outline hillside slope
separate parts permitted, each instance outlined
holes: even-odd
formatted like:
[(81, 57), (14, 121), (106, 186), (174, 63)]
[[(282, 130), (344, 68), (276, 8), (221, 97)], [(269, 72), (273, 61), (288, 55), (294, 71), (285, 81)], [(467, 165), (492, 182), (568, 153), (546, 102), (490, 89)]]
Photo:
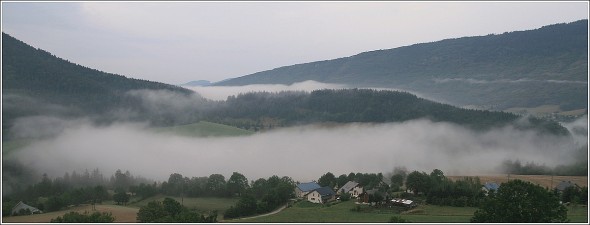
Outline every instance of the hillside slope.
[(367, 52), (344, 58), (287, 66), (243, 76), (214, 84), (220, 85), (275, 84), (288, 84), (310, 80), (331, 83), (347, 84), (356, 87), (379, 87), (396, 88), (419, 93), (427, 97), (458, 105), (475, 105), (498, 109), (504, 109), (514, 107), (534, 107), (542, 105), (558, 105), (564, 110), (587, 108), (588, 66), (588, 20), (581, 20), (576, 22), (546, 26), (535, 30), (511, 32), (497, 35), (457, 38), (390, 49)]
[(166, 84), (129, 78), (119, 75), (107, 73), (75, 64), (57, 57), (43, 50), (34, 48), (2, 32), (2, 89), (3, 115), (2, 122), (3, 130), (12, 124), (14, 119), (21, 116), (44, 115), (76, 116), (83, 115), (97, 115), (107, 113), (117, 109), (124, 108), (129, 109), (138, 108), (141, 103), (137, 99), (127, 94), (130, 90), (165, 90), (183, 95), (191, 95), (193, 91)]
[(423, 99), (408, 93), (384, 90), (378, 91), (370, 89), (352, 89), (330, 90), (317, 90), (310, 93), (300, 92), (291, 92), (271, 93), (265, 92), (241, 94), (237, 96), (230, 96), (227, 100), (205, 114), (206, 120), (238, 127), (249, 130), (270, 129), (268, 128), (318, 123), (351, 123), (356, 122), (371, 123), (400, 122), (418, 119), (428, 119), (435, 122), (447, 122), (456, 124), (476, 130), (485, 130), (496, 127), (511, 125), (519, 129), (534, 130), (543, 133), (548, 133), (560, 135), (569, 135), (568, 131), (558, 123), (531, 117), (524, 118), (511, 113), (480, 110), (464, 109)]

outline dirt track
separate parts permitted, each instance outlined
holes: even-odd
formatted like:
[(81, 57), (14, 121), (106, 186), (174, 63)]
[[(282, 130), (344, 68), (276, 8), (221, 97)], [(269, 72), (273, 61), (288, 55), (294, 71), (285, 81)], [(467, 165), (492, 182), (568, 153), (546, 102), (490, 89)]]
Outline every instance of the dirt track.
[(284, 205), (279, 208), (271, 212), (264, 214), (248, 217), (238, 218), (230, 220), (223, 220), (218, 222), (233, 222), (244, 219), (250, 219), (255, 218), (262, 217), (275, 214), (278, 213), (287, 207), (287, 205)]
[[(2, 222), (5, 223), (7, 222), (12, 223), (49, 223), (51, 219), (61, 216), (68, 212), (75, 211), (82, 213), (87, 210), (90, 213), (94, 212), (90, 205), (80, 205), (82, 206), (73, 207), (69, 209), (60, 211), (41, 214), (32, 215), (24, 216), (20, 216), (2, 217)], [(121, 223), (135, 223), (137, 214), (139, 210), (138, 208), (134, 208), (122, 206), (112, 205), (96, 205), (96, 211), (101, 212), (111, 212), (115, 218), (114, 222)]]

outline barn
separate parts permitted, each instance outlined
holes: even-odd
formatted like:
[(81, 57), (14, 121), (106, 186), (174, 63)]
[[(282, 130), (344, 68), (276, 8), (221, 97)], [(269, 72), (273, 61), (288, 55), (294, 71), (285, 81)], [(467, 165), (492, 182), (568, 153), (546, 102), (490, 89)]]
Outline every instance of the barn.
[(14, 207), (13, 208), (11, 212), (11, 215), (19, 215), (32, 214), (36, 214), (43, 213), (42, 211), (34, 207), (27, 205), (21, 201)]

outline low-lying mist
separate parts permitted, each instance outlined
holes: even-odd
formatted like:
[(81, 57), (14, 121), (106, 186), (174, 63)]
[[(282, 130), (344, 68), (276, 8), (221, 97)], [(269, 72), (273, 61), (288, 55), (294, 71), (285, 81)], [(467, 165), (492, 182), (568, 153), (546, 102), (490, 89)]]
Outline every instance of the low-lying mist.
[[(196, 138), (176, 136), (169, 134), (155, 132), (144, 123), (116, 123), (106, 126), (95, 126), (86, 120), (63, 122), (60, 133), (51, 138), (36, 141), (17, 151), (4, 155), (4, 159), (15, 159), (41, 173), (46, 173), (50, 176), (61, 176), (66, 172), (97, 168), (108, 173), (117, 169), (128, 170), (134, 174), (163, 181), (172, 173), (180, 173), (186, 176), (206, 176), (216, 173), (229, 177), (233, 171), (241, 172), (251, 180), (272, 175), (289, 176), (300, 181), (317, 180), (323, 173), (346, 174), (353, 172), (391, 172), (395, 166), (404, 166), (411, 170), (428, 171), (437, 168), (449, 175), (465, 175), (499, 173), (498, 166), (506, 159), (518, 159), (524, 162), (540, 163), (550, 166), (569, 163), (575, 160), (574, 150), (581, 144), (573, 141), (571, 137), (559, 137), (540, 135), (530, 131), (522, 131), (507, 127), (478, 132), (448, 123), (434, 123), (428, 120), (414, 120), (401, 123), (373, 124), (362, 124), (358, 123), (332, 126), (311, 125), (277, 129), (248, 136)], [(573, 123), (578, 129), (587, 116)], [(52, 120), (53, 127), (60, 120)]]
[(153, 121), (133, 122), (144, 113), (146, 118), (173, 118), (183, 121), (195, 121), (199, 112), (206, 111), (214, 103), (201, 99), (225, 100), (228, 96), (255, 91), (279, 92), (284, 91), (306, 91), (347, 88), (341, 85), (307, 81), (290, 85), (252, 85), (237, 87), (200, 87), (192, 88), (200, 94), (182, 95), (168, 91), (137, 90), (128, 92), (128, 96), (139, 99), (141, 104), (137, 109), (117, 109), (104, 116), (118, 118), (111, 123), (96, 123), (94, 117), (70, 117), (47, 114), (17, 118), (9, 131), (16, 138), (31, 142), (20, 149), (3, 152), (3, 160), (15, 160), (41, 174), (46, 173), (52, 177), (62, 176), (67, 172), (98, 168), (108, 174), (120, 169), (144, 177), (162, 181), (166, 180), (171, 173), (179, 173), (189, 177), (219, 173), (228, 177), (235, 171), (242, 173), (252, 180), (273, 175), (288, 176), (303, 182), (317, 179), (326, 172), (337, 174), (391, 172), (394, 167), (405, 167), (409, 170), (430, 171), (437, 168), (449, 175), (466, 175), (500, 173), (502, 162), (506, 160), (517, 160), (552, 166), (568, 164), (578, 160), (581, 147), (587, 145), (589, 119), (585, 116), (571, 123), (563, 124), (573, 135), (559, 137), (506, 127), (477, 132), (459, 125), (422, 119), (396, 123), (373, 124), (359, 123), (332, 125), (311, 125), (274, 129), (248, 136), (232, 137), (206, 137), (194, 138), (158, 132), (152, 129)]
[(310, 92), (314, 90), (327, 89), (338, 89), (347, 88), (347, 85), (339, 84), (323, 83), (311, 80), (307, 80), (309, 81), (300, 82), (289, 85), (277, 84), (259, 84), (255, 85), (235, 86), (215, 86), (191, 87), (187, 86), (184, 88), (190, 89), (200, 94), (202, 97), (213, 100), (226, 100), (227, 97), (250, 92), (259, 92), (263, 91), (270, 92), (293, 91), (301, 91)]

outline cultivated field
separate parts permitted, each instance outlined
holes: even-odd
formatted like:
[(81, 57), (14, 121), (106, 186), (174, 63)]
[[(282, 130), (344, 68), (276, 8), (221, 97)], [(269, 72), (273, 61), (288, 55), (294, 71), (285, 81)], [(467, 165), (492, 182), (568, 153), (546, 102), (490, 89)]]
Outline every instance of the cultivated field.
[[(136, 223), (136, 217), (140, 207), (146, 205), (151, 201), (163, 201), (166, 196), (160, 196), (149, 198), (145, 200), (125, 206), (110, 204), (96, 205), (96, 211), (101, 212), (111, 212), (115, 218), (114, 222), (121, 223)], [(218, 211), (218, 220), (223, 220), (223, 212), (239, 200), (236, 198), (184, 198), (183, 202), (186, 207), (193, 210), (197, 210), (198, 212), (205, 213), (216, 210)], [(20, 223), (48, 223), (52, 219), (72, 211), (83, 213), (84, 211), (93, 212), (91, 205), (80, 205), (82, 206), (73, 207), (69, 209), (48, 213), (24, 216), (19, 216), (3, 217), (1, 222)], [(182, 201), (179, 197), (170, 197), (180, 202)]]
[[(49, 223), (51, 219), (61, 216), (69, 212), (74, 211), (82, 213), (86, 211), (90, 213), (94, 212), (91, 205), (80, 205), (82, 206), (73, 207), (69, 209), (53, 212), (33, 215), (23, 216), (17, 216), (3, 217), (2, 220), (3, 223), (7, 222), (12, 223)], [(111, 212), (115, 218), (114, 222), (121, 223), (135, 223), (137, 214), (140, 208), (122, 206), (114, 205), (96, 205), (96, 211), (101, 212)]]

